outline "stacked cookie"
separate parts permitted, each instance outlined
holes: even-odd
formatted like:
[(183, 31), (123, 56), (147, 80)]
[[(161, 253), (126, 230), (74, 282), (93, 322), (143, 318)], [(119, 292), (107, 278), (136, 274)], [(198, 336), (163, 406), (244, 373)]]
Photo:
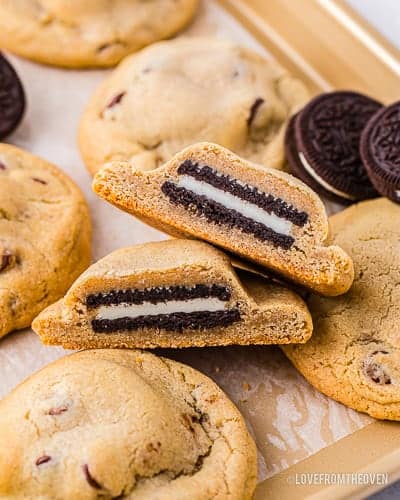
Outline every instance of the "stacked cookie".
[[(185, 39), (156, 43), (126, 58), (91, 98), (80, 124), (79, 141), (85, 164), (94, 177), (93, 190), (99, 197), (175, 238), (163, 242), (138, 245), (113, 252), (89, 267), (91, 221), (84, 198), (72, 181), (51, 164), (11, 146), (0, 144), (0, 335), (31, 325), (45, 344), (88, 350), (68, 356), (31, 377), (0, 403), (0, 495), (9, 498), (251, 498), (257, 481), (256, 449), (240, 413), (218, 387), (205, 376), (186, 366), (136, 349), (278, 344), (310, 382), (334, 399), (379, 418), (400, 419), (398, 384), (399, 360), (398, 354), (400, 207), (384, 199), (365, 202), (332, 217), (333, 237), (324, 206), (315, 191), (345, 205), (381, 194), (400, 201), (398, 166), (399, 104), (384, 108), (376, 101), (351, 91), (326, 94), (309, 101), (305, 87), (277, 64), (235, 44), (209, 39)], [(0, 45), (37, 61), (69, 67), (113, 65), (131, 52), (175, 33), (190, 20), (198, 3), (194, 0), (165, 1), (61, 2), (3, 2), (0, 6)], [(24, 109), (23, 88), (7, 61), (0, 59), (6, 89), (4, 129), (1, 138), (16, 128)], [(292, 170), (303, 182), (283, 171), (287, 159)], [(307, 304), (300, 296), (307, 289)]]
[(400, 102), (385, 107), (377, 101), (359, 93), (347, 91), (338, 91), (319, 95), (313, 99), (291, 119), (285, 135), (285, 149), (290, 171), (327, 199), (343, 204), (349, 204), (381, 195), (386, 196), (394, 202), (400, 202), (400, 184), (399, 149), (398, 140), (400, 136)]

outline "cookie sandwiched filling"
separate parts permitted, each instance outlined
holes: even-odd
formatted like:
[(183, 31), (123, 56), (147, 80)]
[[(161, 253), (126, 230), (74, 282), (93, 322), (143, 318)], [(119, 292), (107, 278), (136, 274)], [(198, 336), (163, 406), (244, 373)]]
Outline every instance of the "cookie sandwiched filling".
[(229, 288), (219, 285), (208, 285), (198, 284), (194, 286), (171, 286), (137, 289), (112, 290), (104, 293), (91, 294), (86, 297), (86, 307), (94, 314), (91, 320), (91, 325), (94, 332), (99, 333), (109, 333), (121, 331), (132, 331), (143, 328), (154, 328), (175, 331), (181, 331), (187, 329), (195, 330), (220, 326), (228, 326), (240, 320), (240, 312), (237, 306), (230, 307), (231, 292)]
[(268, 193), (261, 192), (255, 187), (218, 172), (214, 169), (207, 165), (202, 166), (190, 160), (186, 160), (178, 168), (178, 181), (165, 181), (160, 188), (173, 204), (182, 206), (187, 210), (204, 217), (209, 222), (220, 225), (238, 228), (243, 232), (252, 235), (258, 240), (271, 242), (274, 246), (289, 250), (295, 242), (292, 232), (293, 226), (303, 227), (308, 221), (308, 214), (295, 208), (283, 200)]

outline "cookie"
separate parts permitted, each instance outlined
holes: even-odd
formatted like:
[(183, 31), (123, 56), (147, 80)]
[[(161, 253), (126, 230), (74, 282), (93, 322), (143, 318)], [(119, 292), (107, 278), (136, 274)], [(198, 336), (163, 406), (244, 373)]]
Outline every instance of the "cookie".
[(369, 176), (376, 189), (381, 195), (386, 196), (395, 202), (400, 203), (400, 101), (395, 103), (378, 111), (370, 120), (362, 133), (360, 145), (360, 152)]
[(357, 201), (378, 196), (367, 174), (359, 153), (359, 144), (362, 131), (371, 116), (382, 107), (380, 103), (359, 93), (347, 91), (337, 91), (322, 94), (313, 99), (305, 108), (292, 118), (286, 132), (285, 139), (285, 149), (290, 171), (311, 187), (318, 193), (333, 201), (344, 204), (350, 204)]
[(334, 242), (344, 248), (353, 257), (355, 268), (355, 281), (349, 292), (343, 296), (330, 299), (312, 296), (308, 302), (314, 321), (314, 332), (312, 338), (302, 346), (284, 346), (285, 353), (307, 380), (323, 393), (350, 407), (381, 419), (400, 420), (400, 329), (400, 206), (381, 198), (356, 204), (331, 218)]
[(128, 162), (113, 162), (98, 172), (94, 179), (93, 188), (98, 195), (120, 208), (142, 219), (147, 223), (174, 236), (183, 236), (205, 240), (243, 258), (265, 267), (288, 279), (326, 295), (335, 295), (343, 293), (350, 287), (353, 279), (352, 259), (338, 246), (327, 246), (328, 222), (324, 207), (318, 196), (310, 189), (291, 175), (276, 170), (258, 166), (244, 160), (218, 145), (207, 143), (200, 143), (187, 148), (164, 165), (154, 170), (134, 169)]
[(16, 129), (23, 116), (25, 108), (25, 93), (21, 82), (13, 67), (5, 57), (0, 52), (0, 140), (2, 140)]
[(40, 336), (43, 343), (60, 345), (72, 349), (114, 347), (139, 348), (209, 346), (236, 344), (278, 344), (292, 342), (305, 342), (312, 334), (312, 321), (304, 302), (292, 292), (263, 278), (243, 272), (238, 276), (232, 268), (229, 258), (220, 251), (202, 242), (178, 239), (134, 246), (115, 251), (90, 267), (74, 284), (63, 299), (45, 310), (33, 321), (33, 328)]
[(101, 85), (91, 99), (82, 117), (79, 136), (80, 147), (85, 164), (93, 175), (104, 162), (112, 160), (125, 160), (145, 168), (154, 168), (162, 164), (183, 148), (198, 141), (208, 141), (218, 143), (236, 152), (244, 157), (268, 166), (280, 168), (284, 164), (283, 142), (284, 130), (287, 118), (308, 100), (308, 93), (302, 84), (274, 62), (263, 58), (255, 52), (232, 43), (208, 38), (190, 38), (158, 43), (126, 59)]
[(15, 329), (19, 329), (29, 326), (33, 318), (44, 308), (60, 298), (79, 275), (90, 264), (90, 250), (91, 226), (88, 208), (80, 191), (70, 179), (53, 165), (16, 147), (0, 143), (0, 337)]
[(57, 360), (29, 378), (0, 402), (0, 497), (5, 498), (31, 498), (68, 500), (102, 498), (134, 498), (138, 500), (157, 499), (173, 500), (188, 498), (195, 500), (222, 498), (229, 500), (250, 500), (255, 489), (257, 472), (256, 447), (238, 410), (217, 385), (204, 375), (188, 366), (141, 351), (108, 349), (79, 352)]
[(0, 46), (23, 57), (47, 64), (74, 68), (87, 67), (100, 67), (113, 66), (129, 54), (156, 41), (172, 36), (186, 25), (194, 15), (199, 0), (115, 0), (111, 1), (97, 0), (84, 1), (72, 0), (2, 0), (0, 4)]

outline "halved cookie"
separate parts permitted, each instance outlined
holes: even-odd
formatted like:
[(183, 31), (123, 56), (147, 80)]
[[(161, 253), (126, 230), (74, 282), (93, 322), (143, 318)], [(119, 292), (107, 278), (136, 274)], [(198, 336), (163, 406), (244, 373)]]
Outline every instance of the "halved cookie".
[(10, 500), (31, 499), (52, 500), (121, 499), (150, 500), (204, 499), (250, 500), (253, 496), (257, 478), (257, 456), (255, 444), (248, 432), (243, 418), (235, 406), (214, 382), (191, 367), (141, 351), (105, 349), (79, 352), (58, 360), (30, 377), (0, 402), (0, 498)]
[(145, 244), (118, 250), (92, 265), (74, 284), (63, 299), (45, 310), (33, 321), (33, 329), (38, 333), (45, 344), (55, 344), (70, 348), (125, 347), (133, 348), (178, 347), (239, 344), (282, 344), (307, 341), (312, 332), (312, 320), (304, 303), (297, 295), (281, 286), (254, 275), (244, 273), (242, 282), (233, 269), (227, 256), (205, 243), (188, 240), (170, 240), (161, 242)]
[(146, 222), (174, 236), (183, 236), (202, 239), (215, 244), (241, 257), (266, 267), (293, 281), (325, 295), (338, 295), (347, 291), (353, 280), (353, 265), (348, 255), (339, 246), (328, 246), (328, 221), (324, 206), (318, 196), (300, 181), (286, 173), (253, 164), (240, 158), (226, 149), (212, 143), (199, 143), (185, 149), (164, 165), (154, 170), (140, 170), (125, 162), (114, 162), (107, 165), (94, 177), (93, 189), (98, 195), (120, 208), (142, 219)]

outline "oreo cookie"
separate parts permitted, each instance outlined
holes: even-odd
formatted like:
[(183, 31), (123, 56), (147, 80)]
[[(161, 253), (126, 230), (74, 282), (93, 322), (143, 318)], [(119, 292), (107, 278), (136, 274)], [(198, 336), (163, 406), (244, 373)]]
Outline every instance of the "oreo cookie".
[(362, 134), (360, 144), (360, 153), (371, 180), (377, 191), (382, 195), (387, 197), (395, 202), (400, 203), (400, 100), (390, 106), (383, 108), (373, 115), (367, 124)]
[(369, 119), (381, 108), (382, 104), (368, 97), (358, 93), (349, 91), (337, 91), (321, 94), (312, 100), (296, 115), (290, 121), (286, 131), (285, 142), (286, 156), (291, 172), (317, 192), (330, 200), (344, 204), (349, 204), (365, 199), (377, 197), (378, 193), (372, 184), (369, 178), (359, 153), (359, 142), (362, 131)]
[(8, 135), (15, 130), (22, 118), (25, 108), (25, 95), (22, 84), (15, 70), (5, 57), (0, 52), (0, 140), (4, 139)]

